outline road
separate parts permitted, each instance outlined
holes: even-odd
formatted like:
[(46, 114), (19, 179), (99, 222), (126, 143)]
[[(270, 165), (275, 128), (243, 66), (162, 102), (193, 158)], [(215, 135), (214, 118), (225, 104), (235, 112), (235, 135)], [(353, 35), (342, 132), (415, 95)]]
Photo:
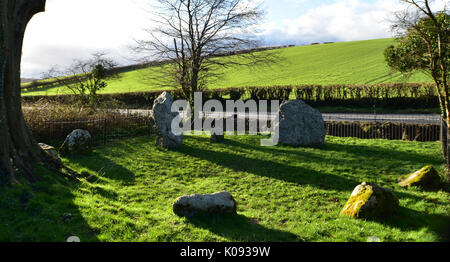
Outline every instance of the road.
[[(339, 113), (325, 113), (321, 115), (323, 115), (324, 121), (329, 122), (333, 121), (364, 122), (379, 122), (383, 123), (388, 122), (398, 123), (421, 124), (440, 124), (440, 114), (373, 114)], [(123, 114), (130, 114), (149, 115), (151, 110), (117, 110)], [(203, 115), (214, 118), (217, 117), (229, 117), (233, 115), (233, 113), (225, 113), (207, 112)], [(238, 118), (242, 118), (247, 117), (251, 119), (255, 119), (258, 117), (257, 114), (250, 114), (237, 114)], [(276, 114), (265, 114), (260, 116), (264, 119), (272, 119), (276, 117)]]
[(375, 114), (352, 114), (330, 113), (328, 114), (323, 114), (324, 120), (327, 121), (346, 121), (369, 122), (379, 122), (383, 123), (388, 122), (404, 123), (419, 124), (440, 124), (440, 119), (441, 119), (439, 114)]

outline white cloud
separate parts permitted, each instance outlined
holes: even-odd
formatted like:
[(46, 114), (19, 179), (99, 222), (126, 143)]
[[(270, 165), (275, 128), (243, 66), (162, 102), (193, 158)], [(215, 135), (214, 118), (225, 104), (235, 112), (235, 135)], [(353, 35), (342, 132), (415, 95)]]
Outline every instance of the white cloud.
[[(23, 77), (37, 77), (52, 65), (58, 64), (63, 66), (71, 63), (73, 59), (89, 56), (93, 52), (97, 50), (109, 50), (121, 63), (131, 63), (127, 46), (133, 43), (133, 38), (141, 39), (145, 37), (142, 28), (148, 28), (151, 23), (149, 10), (154, 0), (47, 0), (47, 12), (36, 15), (29, 24), (25, 37), (23, 54), (22, 73)], [(274, 19), (275, 21), (267, 21), (260, 27), (258, 36), (268, 44), (296, 44), (327, 41), (345, 41), (392, 37), (387, 20), (392, 12), (400, 8), (399, 1), (395, 0), (378, 0), (374, 1), (360, 0), (337, 0), (329, 4), (320, 4), (309, 2), (305, 0), (272, 0), (282, 2), (276, 7), (280, 9), (287, 8), (286, 13), (292, 14), (292, 10), (300, 9), (304, 5), (315, 6), (296, 18), (284, 19)], [(449, 0), (437, 0), (435, 6), (441, 7)], [(270, 15), (273, 10), (266, 10)]]
[[(262, 31), (261, 35), (268, 44), (285, 44), (288, 42), (299, 44), (324, 41), (349, 41), (392, 37), (389, 19), (395, 11), (402, 10), (405, 6), (396, 0), (378, 0), (373, 2), (369, 2), (361, 0), (338, 0), (331, 4), (325, 5), (325, 4), (309, 10), (304, 14), (294, 19), (286, 19), (279, 23), (267, 23), (262, 26)], [(442, 8), (447, 1), (443, 0), (439, 0), (434, 3), (434, 7)]]
[[(308, 43), (322, 41), (345, 41), (365, 39), (389, 37), (389, 24), (385, 21), (389, 13), (396, 8), (392, 2), (394, 1), (381, 0), (371, 4), (365, 3), (359, 0), (341, 0), (329, 5), (322, 5), (310, 10), (305, 14), (295, 19), (285, 19), (280, 25), (265, 25), (265, 30), (262, 34), (268, 42), (289, 41), (293, 41), (297, 43)], [(274, 37), (279, 35), (281, 38)]]
[(133, 38), (142, 35), (142, 31), (149, 23), (147, 14), (141, 7), (149, 0), (75, 0), (47, 0), (46, 12), (38, 14), (34, 17), (27, 28), (24, 42), (22, 72), (22, 76), (37, 76), (51, 65), (57, 64), (62, 65), (70, 64), (73, 59), (89, 56), (93, 52), (97, 50), (107, 50), (119, 60), (125, 63), (128, 51), (127, 46), (133, 43)]

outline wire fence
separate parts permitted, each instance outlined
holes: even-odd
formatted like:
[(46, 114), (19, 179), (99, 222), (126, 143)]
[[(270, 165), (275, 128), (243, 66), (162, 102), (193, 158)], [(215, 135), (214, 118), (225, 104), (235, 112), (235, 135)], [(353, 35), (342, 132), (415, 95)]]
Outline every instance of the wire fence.
[[(376, 118), (371, 118), (367, 115), (355, 114), (324, 114), (325, 126), (327, 135), (341, 137), (352, 137), (364, 139), (382, 139), (416, 141), (438, 141), (442, 139), (443, 134), (447, 135), (441, 120), (434, 115), (416, 115), (412, 116), (386, 115), (377, 115)], [(83, 129), (89, 131), (93, 138), (94, 144), (105, 144), (112, 139), (131, 137), (151, 134), (152, 130), (149, 119), (149, 111), (145, 110), (121, 110), (119, 114), (108, 115), (108, 117), (101, 118), (71, 121), (44, 121), (37, 123), (33, 123), (30, 128), (35, 138), (40, 142), (55, 144), (62, 143), (68, 134), (77, 129)], [(222, 114), (224, 128), (227, 128), (227, 119), (234, 118), (234, 128), (237, 128), (239, 120), (244, 120), (246, 131), (250, 130), (250, 121), (257, 119), (259, 115), (243, 114), (226, 114), (214, 112), (207, 112), (202, 115), (204, 120), (210, 118), (215, 118)], [(258, 124), (258, 131), (266, 131), (267, 127), (271, 128), (275, 117), (272, 113), (265, 116), (259, 116), (261, 121)]]
[(109, 116), (104, 118), (70, 121), (44, 121), (30, 126), (31, 131), (38, 142), (42, 142), (54, 145), (60, 145), (71, 132), (76, 129), (88, 130), (92, 137), (92, 144), (104, 144), (113, 139), (131, 137), (150, 134), (152, 130), (149, 125), (147, 116), (136, 114), (131, 115), (115, 116)]

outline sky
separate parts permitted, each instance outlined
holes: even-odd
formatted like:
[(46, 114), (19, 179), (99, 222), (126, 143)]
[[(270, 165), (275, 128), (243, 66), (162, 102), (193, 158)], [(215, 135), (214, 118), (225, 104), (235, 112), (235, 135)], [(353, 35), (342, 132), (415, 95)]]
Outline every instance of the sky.
[[(87, 58), (95, 51), (105, 51), (123, 65), (135, 63), (129, 47), (134, 44), (134, 39), (144, 39), (148, 36), (143, 30), (151, 25), (152, 8), (155, 0), (47, 0), (46, 12), (35, 15), (28, 25), (24, 42), (22, 64), (22, 77), (38, 78), (52, 66), (57, 65), (63, 67), (69, 65), (75, 59)], [(263, 45), (294, 44), (298, 45), (316, 42), (341, 41), (351, 41), (392, 37), (389, 19), (394, 12), (403, 8), (398, 0), (259, 0), (265, 15), (259, 26), (257, 36)], [(445, 4), (449, 5), (449, 0), (435, 0), (435, 8), (440, 8)]]

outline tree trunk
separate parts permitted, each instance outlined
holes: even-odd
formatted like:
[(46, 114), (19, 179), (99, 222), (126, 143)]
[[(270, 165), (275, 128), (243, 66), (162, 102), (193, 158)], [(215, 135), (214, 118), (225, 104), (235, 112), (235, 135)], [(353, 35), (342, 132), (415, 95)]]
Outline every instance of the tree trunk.
[(440, 135), (440, 139), (444, 157), (446, 160), (448, 156), (447, 154), (448, 152), (447, 146), (448, 148), (448, 134), (446, 120), (443, 116), (441, 116), (441, 120)]
[(445, 152), (446, 159), (447, 175), (448, 176), (450, 177), (450, 139), (449, 141), (450, 133), (450, 129), (448, 125), (449, 125), (450, 121), (450, 117), (447, 117), (446, 122), (447, 120), (446, 127), (446, 135), (445, 139), (446, 144), (444, 148)]
[(0, 181), (8, 183), (12, 183), (17, 182), (16, 177), (19, 174), (34, 182), (38, 178), (34, 173), (34, 167), (37, 163), (45, 161), (45, 157), (42, 151), (32, 136), (23, 117), (21, 101), (20, 74), (20, 70), (22, 51), (24, 33), (27, 25), (34, 14), (44, 11), (46, 0), (1, 0), (0, 3), (0, 110)]

